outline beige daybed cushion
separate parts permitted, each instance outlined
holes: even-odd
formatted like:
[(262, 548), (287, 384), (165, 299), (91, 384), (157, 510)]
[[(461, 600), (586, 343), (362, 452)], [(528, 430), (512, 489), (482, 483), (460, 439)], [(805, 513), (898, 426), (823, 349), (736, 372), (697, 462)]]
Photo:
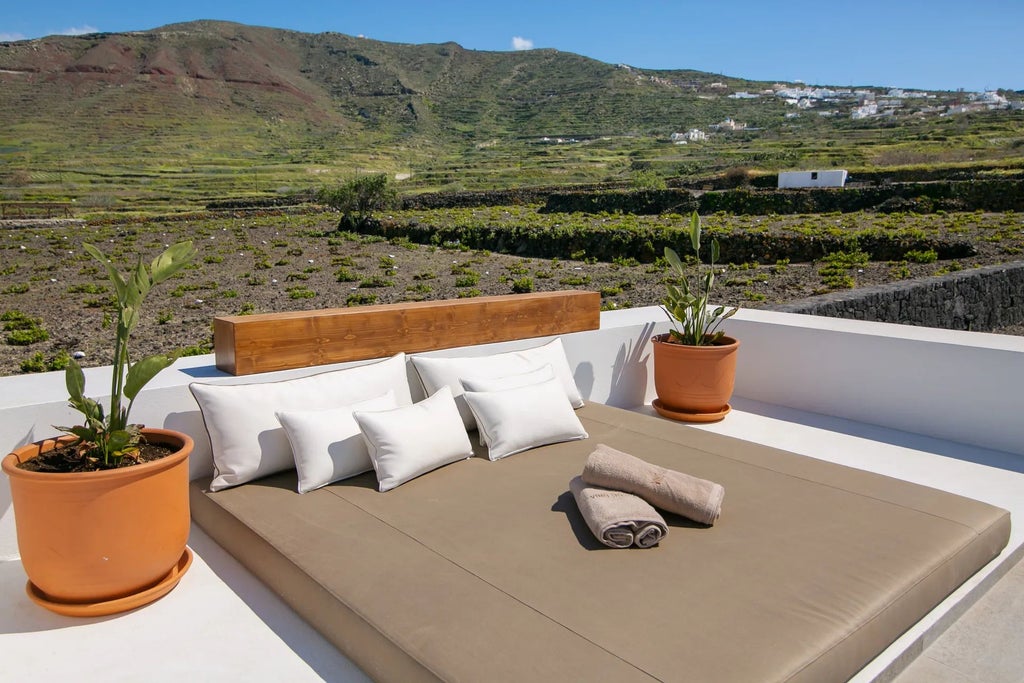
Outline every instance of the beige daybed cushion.
[[(376, 680), (525, 681), (845, 681), (1002, 549), (1009, 536), (1009, 513), (987, 504), (904, 482), (590, 403), (578, 413), (592, 438), (540, 448), (493, 463), (480, 456), (427, 474), (387, 494), (377, 494), (371, 473), (307, 494), (295, 494), (295, 473), (283, 473), (211, 495), (193, 484), (193, 516), (202, 527), (275, 590), (341, 650)], [(666, 515), (672, 532), (658, 548), (638, 552), (606, 549), (588, 531), (567, 489), (597, 442), (603, 442), (654, 462), (723, 484), (727, 493), (721, 519), (709, 529)]]

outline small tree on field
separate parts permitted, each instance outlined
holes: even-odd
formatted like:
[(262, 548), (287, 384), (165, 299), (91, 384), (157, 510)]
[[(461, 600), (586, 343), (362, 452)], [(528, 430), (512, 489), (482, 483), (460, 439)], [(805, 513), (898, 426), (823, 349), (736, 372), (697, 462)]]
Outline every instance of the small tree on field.
[(318, 193), (317, 200), (343, 213), (342, 224), (352, 226), (370, 217), (373, 212), (391, 207), (395, 203), (397, 195), (386, 174), (356, 176), (337, 187), (321, 189)]

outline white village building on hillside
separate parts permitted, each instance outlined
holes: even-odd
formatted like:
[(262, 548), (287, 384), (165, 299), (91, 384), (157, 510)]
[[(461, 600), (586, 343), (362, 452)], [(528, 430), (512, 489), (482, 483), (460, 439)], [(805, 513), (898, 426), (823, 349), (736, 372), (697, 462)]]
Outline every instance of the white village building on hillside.
[(826, 170), (822, 171), (800, 171), (780, 172), (778, 176), (778, 188), (805, 188), (828, 187), (844, 187), (848, 174), (847, 170)]
[(706, 133), (699, 129), (693, 128), (684, 133), (676, 132), (671, 134), (670, 139), (674, 144), (685, 144), (688, 142), (697, 142), (706, 141), (707, 137)]

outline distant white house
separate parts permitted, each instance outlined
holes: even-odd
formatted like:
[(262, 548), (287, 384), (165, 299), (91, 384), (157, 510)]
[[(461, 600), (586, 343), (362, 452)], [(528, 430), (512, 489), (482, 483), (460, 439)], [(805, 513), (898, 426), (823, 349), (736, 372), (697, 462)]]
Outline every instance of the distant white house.
[(712, 125), (711, 128), (717, 130), (737, 131), (746, 129), (747, 125), (748, 124), (735, 121), (732, 117), (727, 117), (722, 122)]
[(878, 106), (874, 101), (855, 108), (851, 112), (851, 119), (862, 119), (871, 117), (878, 114)]
[(847, 170), (825, 170), (821, 171), (800, 171), (780, 172), (778, 176), (778, 188), (803, 188), (826, 187), (844, 187), (848, 174)]
[(673, 142), (677, 144), (684, 144), (687, 142), (699, 142), (707, 140), (707, 134), (699, 129), (693, 128), (684, 133), (676, 132), (671, 134), (670, 139)]

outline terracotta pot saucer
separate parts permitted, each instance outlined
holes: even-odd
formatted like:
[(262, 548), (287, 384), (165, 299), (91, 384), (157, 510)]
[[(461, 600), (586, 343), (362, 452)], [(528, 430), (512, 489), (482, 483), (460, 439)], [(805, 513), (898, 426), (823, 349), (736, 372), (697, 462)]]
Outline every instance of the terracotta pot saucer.
[(183, 554), (167, 575), (156, 584), (137, 593), (114, 599), (96, 602), (57, 602), (41, 591), (29, 580), (26, 584), (26, 593), (33, 602), (53, 612), (67, 616), (78, 617), (90, 617), (111, 615), (144, 606), (162, 597), (175, 587), (192, 563), (193, 552), (187, 546)]
[(708, 423), (720, 421), (731, 411), (731, 407), (728, 403), (720, 411), (710, 412), (692, 412), (682, 411), (670, 408), (664, 405), (659, 398), (653, 400), (652, 405), (659, 414), (667, 418), (679, 421), (698, 423)]

